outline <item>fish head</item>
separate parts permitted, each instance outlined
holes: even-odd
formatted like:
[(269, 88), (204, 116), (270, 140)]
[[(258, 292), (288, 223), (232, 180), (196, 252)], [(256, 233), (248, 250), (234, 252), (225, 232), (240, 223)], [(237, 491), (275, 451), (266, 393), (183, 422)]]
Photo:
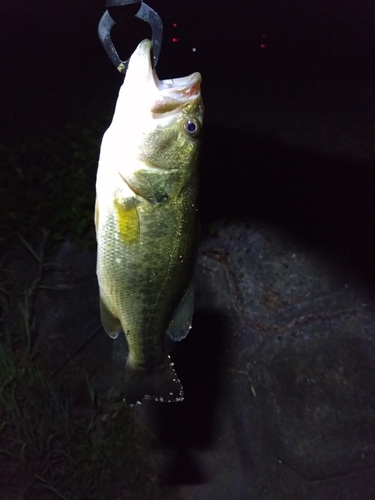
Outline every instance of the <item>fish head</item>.
[(125, 163), (117, 166), (121, 174), (125, 177), (145, 165), (153, 169), (168, 170), (179, 173), (182, 178), (196, 168), (203, 117), (203, 106), (200, 89), (201, 85), (201, 75), (197, 72), (185, 77), (180, 78), (160, 80), (151, 62), (152, 43), (146, 39), (141, 42), (131, 57), (125, 79), (120, 91), (112, 123), (110, 128), (116, 139), (111, 142), (114, 147), (120, 144), (122, 152), (127, 156), (136, 159), (133, 163)]

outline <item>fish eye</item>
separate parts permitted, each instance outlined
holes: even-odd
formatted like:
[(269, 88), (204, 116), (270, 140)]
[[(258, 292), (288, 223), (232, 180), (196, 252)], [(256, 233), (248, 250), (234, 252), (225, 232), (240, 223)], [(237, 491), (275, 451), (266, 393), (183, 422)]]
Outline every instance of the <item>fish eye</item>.
[(185, 121), (184, 128), (185, 132), (189, 135), (193, 137), (195, 137), (199, 134), (200, 130), (200, 125), (198, 121), (194, 119), (188, 119)]

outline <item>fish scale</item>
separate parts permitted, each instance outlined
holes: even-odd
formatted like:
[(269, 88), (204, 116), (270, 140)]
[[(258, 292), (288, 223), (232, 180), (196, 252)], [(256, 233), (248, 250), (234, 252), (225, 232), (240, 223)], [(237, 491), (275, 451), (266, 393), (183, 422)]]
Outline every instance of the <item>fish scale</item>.
[(123, 330), (129, 347), (124, 386), (124, 398), (127, 403), (134, 404), (146, 399), (165, 401), (180, 401), (183, 395), (182, 386), (165, 351), (165, 332), (174, 340), (180, 340), (186, 336), (191, 326), (193, 310), (193, 284), (192, 277), (197, 244), (198, 226), (197, 210), (199, 131), (202, 125), (203, 109), (200, 93), (200, 74), (196, 73), (184, 78), (160, 81), (151, 66), (151, 42), (144, 40), (132, 55), (124, 82), (120, 91), (112, 123), (103, 138), (98, 166), (95, 220), (98, 247), (97, 272), (100, 294), (101, 316), (104, 328), (111, 337), (116, 337)]

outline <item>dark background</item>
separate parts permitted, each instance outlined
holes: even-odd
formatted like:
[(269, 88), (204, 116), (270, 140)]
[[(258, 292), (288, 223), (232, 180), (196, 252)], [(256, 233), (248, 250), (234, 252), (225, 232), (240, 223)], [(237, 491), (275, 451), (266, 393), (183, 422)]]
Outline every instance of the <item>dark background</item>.
[[(375, 12), (371, 0), (352, 1), (348, 0), (284, 1), (242, 1), (230, 2), (166, 0), (150, 0), (148, 4), (159, 13), (164, 23), (164, 39), (158, 71), (160, 77), (176, 76), (176, 71), (188, 72), (199, 69), (206, 77), (215, 72), (215, 78), (230, 81), (233, 65), (247, 72), (247, 64), (258, 56), (275, 60), (282, 58), (292, 60), (296, 66), (311, 61), (320, 64), (324, 61), (342, 65), (349, 72), (373, 72), (375, 37)], [(113, 103), (121, 78), (110, 64), (97, 36), (97, 25), (105, 9), (104, 1), (15, 0), (11, 2), (2, 2), (0, 20), (1, 113), (4, 118), (1, 127), (3, 135), (13, 128), (20, 128), (30, 121), (44, 129), (50, 131), (50, 124), (79, 119), (80, 110), (89, 104), (103, 105), (106, 96)], [(130, 16), (114, 28), (113, 37), (122, 57), (127, 59), (139, 40), (150, 35), (147, 25)], [(173, 37), (179, 38), (178, 44), (170, 42)], [(261, 42), (267, 46), (260, 50)]]
[[(206, 230), (213, 219), (222, 220), (228, 217), (257, 218), (281, 225), (311, 242), (332, 247), (347, 258), (368, 277), (368, 269), (374, 269), (375, 242), (373, 236), (375, 205), (374, 147), (375, 65), (375, 10), (370, 0), (264, 1), (234, 2), (150, 0), (148, 4), (158, 12), (164, 24), (164, 38), (157, 70), (160, 79), (186, 75), (199, 70), (203, 77), (202, 93), (205, 106), (205, 118), (201, 194), (201, 219)], [(106, 7), (103, 1), (44, 0), (3, 2), (0, 23), (0, 65), (1, 71), (0, 114), (0, 141), (17, 145), (23, 137), (46, 135), (66, 141), (63, 128), (68, 124), (85, 127), (96, 116), (111, 117), (123, 76), (113, 67), (97, 36), (97, 26)], [(133, 17), (134, 6), (122, 8), (128, 14), (112, 29), (112, 37), (121, 57), (127, 60), (140, 40), (151, 35), (149, 25)], [(92, 168), (92, 182), (86, 191), (93, 194), (96, 156)]]

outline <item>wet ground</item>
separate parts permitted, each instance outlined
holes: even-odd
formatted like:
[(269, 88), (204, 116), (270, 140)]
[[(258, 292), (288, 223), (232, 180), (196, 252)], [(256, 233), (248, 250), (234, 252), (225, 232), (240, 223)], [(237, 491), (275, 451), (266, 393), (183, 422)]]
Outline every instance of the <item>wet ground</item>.
[[(203, 92), (207, 113), (204, 148), (202, 154), (202, 238), (196, 268), (196, 309), (193, 328), (187, 339), (172, 348), (172, 356), (185, 389), (185, 402), (174, 405), (146, 404), (134, 409), (136, 417), (147, 425), (156, 438), (163, 465), (159, 471), (161, 485), (173, 485), (176, 500), (278, 500), (289, 498), (305, 500), (373, 500), (375, 496), (375, 325), (374, 279), (375, 262), (374, 81), (365, 59), (297, 54), (283, 57), (275, 53), (262, 54), (242, 51), (224, 57), (226, 70), (215, 58), (196, 60), (200, 70), (204, 80)], [(80, 393), (85, 370), (90, 373), (100, 393), (120, 389), (126, 347), (123, 337), (113, 341), (99, 330), (98, 296), (95, 272), (95, 255), (65, 243), (53, 259), (54, 267), (44, 276), (44, 285), (64, 285), (60, 291), (40, 290), (36, 304), (39, 341), (51, 350), (50, 369), (56, 379), (70, 381), (72, 393)], [(90, 79), (82, 74), (79, 87), (72, 87), (71, 71), (67, 82), (54, 80), (46, 100), (74, 94), (74, 105), (56, 111), (46, 124), (72, 117)], [(8, 257), (7, 264), (33, 276), (32, 260), (16, 254)], [(37, 110), (38, 101), (25, 103), (24, 116)], [(99, 102), (107, 85), (100, 81), (97, 92)], [(111, 74), (110, 64), (98, 75)]]

